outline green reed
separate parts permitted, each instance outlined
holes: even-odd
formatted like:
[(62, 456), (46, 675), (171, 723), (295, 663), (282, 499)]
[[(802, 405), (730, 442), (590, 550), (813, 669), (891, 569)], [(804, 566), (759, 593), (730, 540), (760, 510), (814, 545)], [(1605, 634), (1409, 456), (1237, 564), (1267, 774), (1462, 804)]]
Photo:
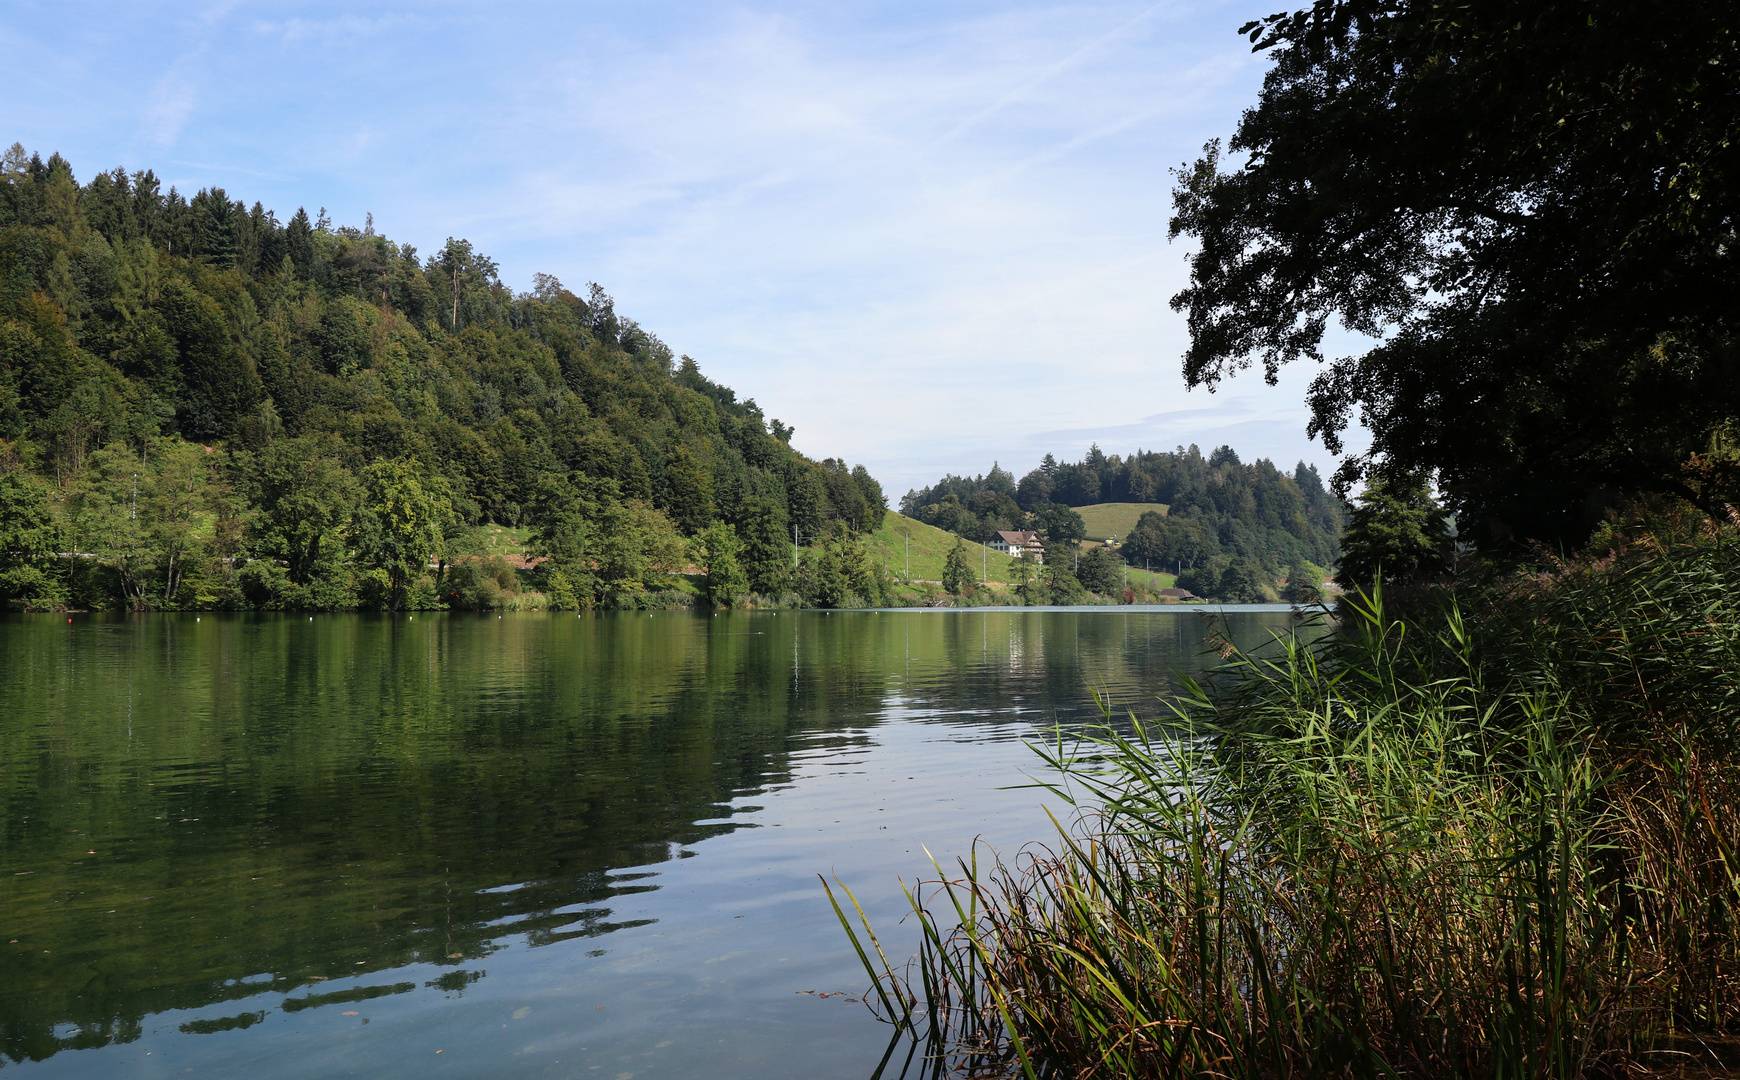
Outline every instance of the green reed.
[(1031, 847), (1010, 861), (974, 856), (908, 892), (923, 940), (906, 968), (860, 947), (882, 1014), (918, 1041), (917, 1067), (936, 1075), (1058, 1077), (1573, 1077), (1607, 1075), (1716, 1075), (1740, 1066), (1740, 762), (1734, 741), (1735, 564), (1721, 547), (1573, 567), (1521, 591), (1485, 594), (1473, 616), (1454, 606), (1404, 618), (1386, 612), (1381, 591), (1346, 606), (1339, 629), (1310, 647), (1290, 637), (1255, 655), (1222, 644), (1227, 663), (1206, 680), (1185, 683), (1158, 722), (1137, 719), (1039, 749), (1059, 778), (1050, 789), (1077, 810), (1050, 847)]

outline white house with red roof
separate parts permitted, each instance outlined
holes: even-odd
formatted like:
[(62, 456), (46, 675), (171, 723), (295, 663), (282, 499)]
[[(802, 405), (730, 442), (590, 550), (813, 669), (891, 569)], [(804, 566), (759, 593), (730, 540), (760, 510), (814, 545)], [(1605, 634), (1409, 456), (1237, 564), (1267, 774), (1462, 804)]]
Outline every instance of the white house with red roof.
[(1035, 562), (1043, 564), (1044, 542), (1037, 533), (1030, 531), (999, 531), (993, 535), (987, 546), (996, 551), (1018, 558), (1024, 551), (1030, 553)]

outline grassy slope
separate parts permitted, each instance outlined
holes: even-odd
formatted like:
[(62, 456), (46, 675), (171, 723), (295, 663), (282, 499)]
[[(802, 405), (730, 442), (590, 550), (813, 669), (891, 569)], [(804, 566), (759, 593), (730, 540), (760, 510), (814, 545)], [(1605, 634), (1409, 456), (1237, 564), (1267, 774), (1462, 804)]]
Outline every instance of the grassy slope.
[[(891, 511), (885, 517), (882, 526), (863, 540), (874, 565), (883, 566), (894, 576), (903, 576), (906, 564), (906, 533), (910, 532), (911, 577), (915, 580), (940, 581), (946, 556), (957, 538), (952, 534)], [(992, 581), (1007, 581), (1011, 559), (996, 552), (989, 552), (987, 561), (980, 545), (968, 542), (966, 546), (969, 563), (977, 578), (982, 565), (988, 562), (988, 575)]]
[(1150, 572), (1137, 568), (1128, 568), (1128, 579), (1133, 584), (1141, 584), (1152, 590), (1156, 590), (1173, 587), (1176, 583), (1176, 575), (1168, 573)]
[[(886, 565), (889, 572), (897, 577), (904, 572), (906, 553), (906, 532), (911, 534), (911, 576), (914, 580), (940, 581), (947, 553), (956, 540), (955, 535), (890, 511), (886, 516), (882, 527), (864, 539), (874, 565)], [(1171, 587), (1175, 581), (1173, 575), (1146, 572), (1131, 568), (1129, 575), (1132, 584), (1140, 584), (1152, 589)], [(989, 576), (993, 582), (1007, 582), (1010, 559), (992, 551), (989, 555)], [(968, 561), (977, 575), (982, 563), (981, 545), (967, 543)], [(1108, 504), (1113, 505), (1139, 505), (1152, 510), (1155, 504)]]
[(523, 554), (531, 534), (530, 528), (519, 528), (491, 523), (482, 526), (486, 548), (489, 555), (517, 556)]
[(1094, 541), (1103, 541), (1110, 536), (1122, 541), (1134, 528), (1141, 515), (1147, 511), (1167, 512), (1166, 504), (1125, 502), (1097, 504), (1074, 508), (1087, 526), (1087, 537)]

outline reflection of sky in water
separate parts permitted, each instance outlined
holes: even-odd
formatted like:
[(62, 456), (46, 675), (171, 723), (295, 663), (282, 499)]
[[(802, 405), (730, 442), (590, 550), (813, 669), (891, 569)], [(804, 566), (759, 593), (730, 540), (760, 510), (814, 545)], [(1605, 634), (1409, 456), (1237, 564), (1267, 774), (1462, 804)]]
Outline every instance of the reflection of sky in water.
[[(46, 1033), (62, 1047), (19, 1070), (32, 1075), (420, 1076), (795, 1076), (868, 1074), (888, 1036), (854, 999), (866, 982), (821, 893), (817, 874), (837, 875), (853, 889), (897, 958), (913, 950), (898, 881), (931, 872), (927, 850), (947, 864), (981, 839), (1007, 852), (1051, 833), (1040, 790), (1019, 787), (1038, 763), (1021, 743), (1045, 724), (1093, 719), (1088, 684), (1136, 706), (1201, 647), (1196, 615), (1084, 614), (742, 615), (714, 621), (664, 615), (586, 638), (596, 663), (564, 671), (567, 648), (548, 648), (552, 623), (527, 620), (509, 641), (455, 619), (442, 646), (400, 641), (369, 659), (416, 669), (409, 681), (350, 688), (343, 707), (428, 721), (431, 710), (466, 713), (464, 730), (430, 730), (405, 742), (321, 743), (330, 771), (366, 789), (371, 774), (409, 786), (434, 835), (399, 828), (394, 843), (423, 846), (395, 864), (282, 856), (296, 903), (192, 881), (143, 923), (159, 940), (105, 937), (104, 911), (82, 910), (52, 926), (97, 937), (109, 970), (53, 970), (51, 978), (91, 978), (95, 989), (68, 998), (109, 1017), (100, 1030), (62, 1021)], [(245, 936), (250, 918), (320, 920), (323, 901), (341, 928), (277, 942), (272, 970), (221, 971), (229, 953), (245, 963), (248, 948), (206, 944), (202, 1003), (125, 1019), (129, 992), (149, 984), (181, 914), (253, 898), (259, 909), (231, 913), (226, 932)], [(518, 804), (505, 787), (495, 809), (525, 818), (481, 824), (482, 800), (445, 819), (438, 804), (474, 797), (440, 780), (458, 759), (523, 774), (539, 798)], [(632, 818), (597, 819), (635, 834), (597, 837), (587, 800), (530, 813), (571, 796), (565, 780), (612, 771), (609, 800), (635, 802)], [(157, 742), (154, 776), (203, 775), (194, 785), (248, 783), (222, 751), (178, 762)], [(276, 827), (220, 811), (205, 841), (220, 847), (280, 840)], [(494, 880), (461, 877), (457, 896), (432, 869), (446, 843), (455, 859), (488, 865)], [(0, 990), (9, 1059), (19, 1061), (26, 1010)], [(361, 845), (378, 822), (335, 822), (326, 843)], [(641, 680), (577, 699), (560, 694), (564, 680)], [(460, 662), (486, 645), (520, 649), (515, 664)], [(343, 902), (347, 880), (367, 877), (376, 908)], [(364, 619), (350, 629), (364, 653), (390, 625)], [(79, 751), (38, 733), (35, 748), (74, 763)], [(235, 705), (216, 681), (199, 699), (215, 714)], [(32, 940), (4, 957), (9, 968), (43, 961)], [(750, 646), (721, 638), (728, 625), (763, 627)], [(4, 657), (31, 626), (0, 623)], [(353, 806), (343, 786), (310, 785), (336, 805)], [(283, 739), (298, 720), (268, 715), (262, 724)], [(17, 816), (28, 790), (12, 782), (7, 814)], [(87, 721), (70, 714), (44, 716), (45, 729)], [(245, 759), (247, 742), (232, 734), (226, 746)], [(707, 724), (709, 739), (682, 741)], [(511, 873), (521, 859), (535, 878)]]

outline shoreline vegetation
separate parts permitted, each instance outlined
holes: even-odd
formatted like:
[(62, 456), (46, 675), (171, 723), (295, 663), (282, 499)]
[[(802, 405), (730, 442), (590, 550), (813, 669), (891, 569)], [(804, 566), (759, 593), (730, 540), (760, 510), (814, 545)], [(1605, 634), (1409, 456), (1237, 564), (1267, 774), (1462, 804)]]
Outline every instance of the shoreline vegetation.
[[(376, 233), (299, 209), (287, 220), (214, 187), (187, 197), (146, 170), (102, 172), (79, 183), (69, 162), (14, 146), (0, 155), (0, 608), (30, 611), (159, 610), (538, 610), (1147, 603), (1176, 582), (1126, 554), (1081, 545), (1080, 518), (1042, 492), (1028, 495), (1054, 557), (1045, 566), (964, 548), (949, 573), (934, 528), (889, 513), (884, 491), (864, 466), (793, 450), (793, 429), (718, 383), (625, 315), (596, 282), (577, 292), (540, 273), (527, 293), (508, 289), (490, 258), (452, 237), (432, 256)], [(1303, 496), (1266, 462), (1247, 469), (1224, 447), (1211, 463), (1194, 454), (1156, 492), (1219, 507), (1212, 493), (1256, 487), (1278, 530), (1305, 529)], [(1316, 563), (1240, 560), (1203, 547), (1198, 591), (1224, 600), (1276, 600), (1283, 569), (1295, 579), (1320, 578), (1334, 540), (1313, 532)], [(1220, 525), (1240, 553), (1257, 541), (1210, 514), (1185, 531), (1205, 544)], [(1129, 462), (1139, 479), (1161, 458), (1139, 455)], [(1153, 547), (1153, 565), (1174, 563), (1172, 548)], [(893, 530), (903, 533), (896, 570)]]
[[(347, 606), (320, 606), (316, 603), (258, 602), (244, 590), (249, 559), (200, 566), (186, 575), (179, 600), (171, 605), (151, 595), (81, 608), (65, 603), (15, 603), (15, 609), (72, 614), (96, 611), (441, 611), (682, 610), (733, 607), (752, 609), (950, 607), (1106, 606), (1196, 604), (1199, 598), (1166, 595), (1178, 578), (1120, 564), (1101, 592), (1088, 590), (1074, 573), (1054, 573), (976, 544), (961, 545), (970, 574), (951, 592), (945, 585), (946, 563), (957, 537), (890, 511), (882, 525), (860, 537), (841, 536), (823, 544), (786, 550), (791, 588), (771, 595), (746, 590), (721, 598), (706, 567), (693, 565), (642, 576), (642, 589), (622, 590), (585, 604), (559, 592), (560, 578), (546, 568), (534, 530), (485, 523), (469, 532), (467, 554), (449, 553), (444, 561), (428, 563), (422, 576), (413, 577), (396, 607), (360, 602), (356, 586), (338, 591)], [(25, 568), (50, 581), (39, 593), (65, 596), (70, 590), (54, 591), (55, 577), (70, 582), (78, 572), (100, 572), (105, 568), (71, 565), (73, 560), (99, 560), (90, 553), (45, 553)], [(709, 558), (704, 539), (683, 544), (685, 557)], [(1267, 596), (1252, 597), (1253, 602), (1273, 601), (1289, 592), (1283, 578)], [(212, 577), (229, 577), (233, 587), (211, 589)], [(330, 569), (355, 572), (347, 564)], [(726, 587), (742, 587), (740, 576)]]
[(875, 986), (865, 999), (912, 1040), (909, 1074), (993, 1077), (1377, 1076), (1434, 1077), (1728, 1076), (1740, 1070), (1740, 669), (1740, 535), (1693, 512), (1670, 512), (1605, 530), (1587, 552), (1540, 569), (1386, 596), (1381, 583), (1341, 603), (1333, 631), (1306, 645), (1296, 635), (1249, 653), (1219, 641), (1224, 664), (1200, 681), (1185, 680), (1158, 718), (1130, 718), (1035, 750), (1055, 778), (1045, 786), (1076, 810), (1051, 842), (1015, 853), (977, 852), (907, 892), (923, 935), (919, 954), (903, 968), (888, 961), (843, 884), (829, 890)]

